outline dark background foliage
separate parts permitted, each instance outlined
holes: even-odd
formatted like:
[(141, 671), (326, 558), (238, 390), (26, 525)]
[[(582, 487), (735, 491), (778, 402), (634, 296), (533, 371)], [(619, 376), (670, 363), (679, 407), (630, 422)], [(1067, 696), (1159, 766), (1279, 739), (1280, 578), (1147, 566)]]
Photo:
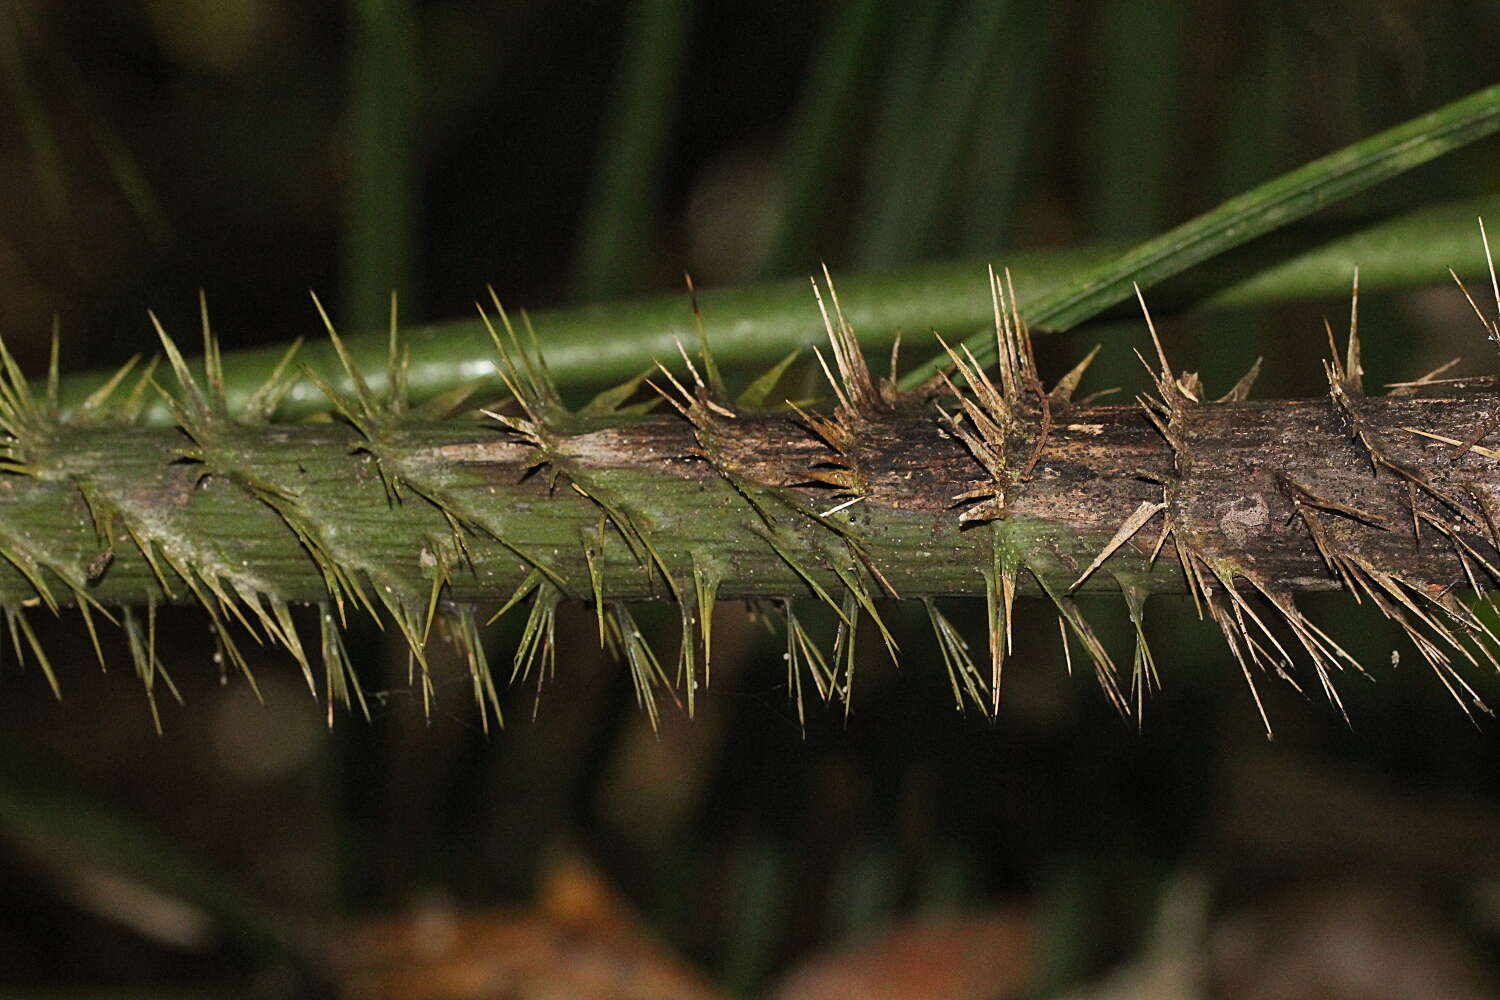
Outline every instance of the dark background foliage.
[[(657, 736), (634, 709), (625, 673), (592, 647), (588, 609), (567, 610), (558, 682), (541, 696), (512, 691), (504, 731), (483, 734), (456, 665), (425, 716), (396, 640), (368, 629), (352, 640), (375, 718), (338, 720), (331, 733), (284, 656), (260, 665), (265, 706), (215, 664), (207, 623), (192, 610), (165, 613), (166, 657), (185, 693), (158, 737), (128, 669), (99, 674), (73, 625), (51, 628), (66, 697), (54, 703), (35, 671), (0, 673), (0, 899), (0, 988), (242, 989), (274, 996), (331, 987), (322, 947), (349, 920), (422, 906), (522, 904), (559, 852), (582, 852), (603, 867), (665, 939), (733, 990), (757, 989), (798, 959), (917, 913), (1013, 908), (1036, 934), (1025, 974), (1038, 993), (1061, 991), (1152, 953), (1153, 929), (1169, 926), (1223, 995), (1334, 995), (1275, 991), (1279, 967), (1319, 970), (1354, 952), (1380, 983), (1397, 960), (1454, 989), (1493, 986), (1500, 933), (1500, 798), (1495, 721), (1471, 725), (1420, 664), (1392, 665), (1393, 631), (1341, 598), (1311, 602), (1375, 675), (1344, 679), (1350, 723), (1317, 698), (1270, 686), (1277, 741), (1267, 745), (1239, 671), (1185, 602), (1157, 599), (1149, 622), (1166, 684), (1139, 726), (1115, 716), (1087, 678), (1064, 673), (1053, 620), (1040, 604), (1022, 603), (1000, 719), (956, 713), (921, 614), (892, 608), (905, 654), (898, 673), (868, 641), (852, 714), (814, 708), (803, 732), (788, 701), (778, 638), (726, 611), (712, 690), (692, 723), (670, 712)], [(1494, 80), (1500, 18), (1490, 5), (1422, 2), (1008, 3), (583, 2), (579, 1), (295, 3), (287, 0), (27, 1), (0, 7), (0, 334), (34, 369), (59, 314), (66, 365), (96, 368), (149, 348), (148, 307), (185, 333), (205, 288), (228, 348), (318, 333), (306, 288), (327, 292), (347, 328), (378, 327), (392, 286), (412, 320), (461, 316), (490, 281), (512, 302), (537, 306), (679, 288), (684, 269), (705, 285), (803, 273), (825, 260), (836, 273), (930, 259), (1147, 235), (1302, 161)], [(144, 824), (288, 933), (296, 958), (268, 957), (253, 935), (146, 905), (54, 822), (24, 803), (75, 802)], [(1169, 324), (1173, 357), (1217, 387), (1266, 354), (1265, 395), (1319, 393), (1319, 319), (1347, 308), (1336, 302)], [(1457, 293), (1444, 289), (1361, 303), (1371, 384), (1415, 376), (1460, 352), (1478, 372), (1494, 361)], [(1356, 218), (1500, 187), (1500, 147), (1489, 141), (1337, 209)], [(1043, 367), (1060, 371), (1097, 339), (1109, 344), (1093, 383), (1140, 389), (1136, 324), (1095, 327), (1042, 343)], [(1131, 643), (1123, 607), (1089, 608), (1121, 659)], [(1161, 918), (1197, 885), (1209, 898), (1186, 930)], [(949, 612), (981, 650), (982, 609), (959, 603)], [(630, 105), (622, 67), (645, 48), (641, 101)]]

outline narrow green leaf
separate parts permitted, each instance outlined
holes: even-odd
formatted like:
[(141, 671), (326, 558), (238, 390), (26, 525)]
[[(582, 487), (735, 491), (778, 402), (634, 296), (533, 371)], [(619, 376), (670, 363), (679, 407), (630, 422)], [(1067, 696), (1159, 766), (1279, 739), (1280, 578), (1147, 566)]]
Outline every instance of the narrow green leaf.
[[(1500, 88), (1497, 84), (1328, 155), (1274, 179), (1120, 255), (1089, 268), (1078, 277), (1027, 304), (1027, 317), (1035, 331), (1066, 330), (1129, 298), (1135, 285), (1147, 288), (1190, 267), (1496, 131), (1500, 126)], [(993, 359), (994, 335), (986, 331), (963, 342), (982, 363)], [(947, 363), (936, 357), (903, 378), (903, 387), (915, 388)]]
[(346, 209), (344, 315), (358, 328), (376, 329), (385, 316), (391, 289), (400, 290), (404, 301), (413, 302), (419, 230), (418, 130), (420, 126), (419, 12), (413, 0), (360, 0), (351, 4), (352, 34), (349, 57), (350, 179)]

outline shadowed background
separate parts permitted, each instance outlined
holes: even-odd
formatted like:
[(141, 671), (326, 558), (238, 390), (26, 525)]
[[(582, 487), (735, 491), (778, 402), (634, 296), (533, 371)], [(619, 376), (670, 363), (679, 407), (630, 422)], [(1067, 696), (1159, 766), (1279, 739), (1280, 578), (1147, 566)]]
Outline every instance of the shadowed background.
[[(1338, 597), (1306, 602), (1376, 677), (1344, 679), (1349, 725), (1321, 700), (1263, 683), (1278, 740), (1267, 745), (1242, 677), (1186, 600), (1156, 598), (1147, 625), (1165, 676), (1141, 729), (1114, 714), (1086, 675), (1067, 676), (1050, 610), (1023, 602), (999, 720), (957, 713), (922, 612), (890, 608), (905, 656), (898, 672), (867, 639), (851, 713), (815, 707), (804, 732), (787, 697), (781, 639), (732, 608), (719, 615), (714, 684), (692, 723), (670, 711), (657, 735), (635, 709), (626, 672), (591, 646), (591, 609), (567, 608), (557, 684), (509, 693), (504, 731), (482, 734), (460, 665), (449, 662), (430, 718), (409, 685), (400, 642), (369, 628), (351, 640), (374, 718), (339, 718), (331, 733), (286, 656), (258, 664), (265, 705), (215, 663), (207, 621), (190, 609), (165, 614), (163, 655), (184, 691), (158, 738), (121, 646), (103, 676), (71, 623), (47, 629), (65, 692), (55, 703), (37, 671), (0, 671), (0, 899), (0, 988), (74, 997), (125, 987), (147, 997), (209, 989), (254, 995), (490, 996), (401, 983), (391, 970), (464, 960), (457, 944), (504, 926), (533, 944), (556, 912), (560, 871), (622, 899), (605, 907), (633, 943), (711, 992), (847, 996), (860, 969), (901, 967), (919, 987), (949, 995), (1492, 996), (1500, 934), (1500, 792), (1495, 721), (1472, 726), (1414, 656), (1393, 665), (1397, 631)], [(515, 305), (546, 307), (700, 286), (800, 275), (826, 261), (835, 275), (955, 256), (1005, 262), (1007, 252), (1147, 236), (1319, 154), (1494, 81), (1500, 14), (1485, 5), (1419, 2), (1252, 4), (977, 2), (459, 2), (234, 0), (88, 4), (0, 3), (0, 336), (37, 372), (57, 314), (68, 367), (101, 367), (151, 348), (146, 309), (187, 337), (204, 288), (227, 348), (318, 335), (306, 288), (318, 289), (345, 330), (381, 327), (392, 288), (413, 322), (467, 315), (487, 282)], [(1345, 299), (1164, 322), (1171, 358), (1221, 393), (1261, 354), (1263, 396), (1321, 394), (1321, 316), (1340, 322)], [(1452, 287), (1361, 301), (1368, 384), (1413, 378), (1461, 353), (1464, 373), (1492, 372), (1496, 357)], [(1315, 227), (1500, 191), (1500, 149), (1492, 140), (1443, 159), (1312, 220)], [(1055, 378), (1097, 341), (1107, 345), (1083, 389), (1143, 390), (1140, 323), (1116, 321), (1040, 341), (1041, 366)], [(1122, 605), (1087, 608), (1120, 661), (1133, 635)], [(566, 950), (507, 987), (524, 997), (569, 974)], [(976, 651), (984, 648), (983, 608), (958, 602), (947, 610)], [(496, 663), (507, 664), (517, 625), (496, 629)], [(501, 966), (523, 946), (472, 946)], [(396, 946), (414, 935), (431, 946), (414, 957)], [(937, 977), (973, 971), (969, 993)], [(672, 641), (667, 612), (641, 614)], [(806, 365), (788, 384), (817, 391)], [(1473, 677), (1493, 705), (1500, 682)], [(926, 927), (920, 942), (881, 936)]]

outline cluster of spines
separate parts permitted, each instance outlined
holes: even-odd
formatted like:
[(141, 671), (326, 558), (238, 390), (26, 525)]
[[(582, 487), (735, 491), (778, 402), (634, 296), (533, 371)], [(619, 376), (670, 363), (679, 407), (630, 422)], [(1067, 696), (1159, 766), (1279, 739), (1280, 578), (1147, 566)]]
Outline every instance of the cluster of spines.
[[(838, 622), (831, 656), (821, 651), (803, 628), (791, 596), (778, 602), (787, 640), (788, 687), (796, 701), (799, 719), (805, 718), (803, 674), (810, 676), (812, 687), (823, 701), (839, 699), (849, 711), (856, 633), (862, 612), (872, 620), (893, 659), (897, 652), (896, 641), (876, 607), (877, 590), (894, 597), (896, 592), (869, 554), (868, 546), (838, 514), (864, 497), (863, 486), (849, 452), (859, 422), (893, 406), (893, 381), (877, 390), (830, 284), (833, 313), (823, 306), (822, 314), (836, 362), (833, 369), (819, 356), (838, 403), (831, 419), (814, 415), (789, 403), (806, 428), (828, 445), (836, 459), (803, 469), (803, 483), (831, 488), (840, 502), (822, 513), (791, 486), (759, 482), (730, 446), (736, 420), (763, 402), (796, 354), (789, 356), (733, 403), (729, 402), (695, 305), (702, 371), (685, 349), (681, 350), (687, 379), (680, 379), (662, 364), (657, 367), (664, 382), (652, 385), (694, 429), (698, 452), (746, 502), (754, 517), (747, 525), (806, 586), (809, 592), (832, 611)], [(820, 583), (809, 556), (834, 573), (844, 590), (838, 597)], [(714, 566), (715, 587), (722, 570)]]
[[(1242, 587), (1258, 594), (1308, 656), (1326, 698), (1347, 717), (1333, 677), (1346, 666), (1363, 673), (1362, 664), (1300, 610), (1292, 592), (1257, 573), (1248, 562), (1215, 551), (1185, 525), (1180, 513), (1183, 485), (1192, 475), (1191, 425), (1199, 407), (1245, 401), (1260, 364), (1259, 359), (1226, 396), (1208, 403), (1196, 374), (1177, 375), (1170, 367), (1146, 305), (1136, 290), (1156, 352), (1156, 368), (1142, 359), (1156, 384), (1157, 396), (1140, 398), (1142, 408), (1171, 447), (1177, 474), (1161, 481), (1162, 501), (1144, 503), (1128, 518), (1085, 571), (1080, 582), (1161, 513), (1164, 523), (1148, 557), (1153, 563), (1170, 538), (1196, 608), (1217, 623), (1245, 677), (1268, 736), (1272, 727), (1251, 670), (1271, 671), (1295, 687), (1292, 654)], [(1457, 598), (1452, 587), (1417, 579), (1340, 543), (1330, 518), (1392, 532), (1400, 529), (1385, 517), (1318, 494), (1283, 474), (1278, 480), (1329, 572), (1358, 603), (1366, 599), (1402, 630), (1466, 714), (1486, 706), (1454, 665), (1451, 654), (1500, 670), (1500, 640), (1480, 614)], [(1494, 607), (1492, 593), (1500, 571), (1480, 546), (1500, 547), (1487, 497), (1475, 487), (1462, 498), (1397, 457), (1361, 411), (1364, 394), (1358, 327), (1358, 272), (1354, 274), (1348, 340), (1341, 359), (1329, 327), (1330, 356), (1324, 363), (1330, 398), (1351, 440), (1364, 452), (1374, 476), (1389, 475), (1404, 486), (1410, 533), (1419, 545), (1424, 527), (1447, 540), (1477, 601)], [(1140, 627), (1143, 591), (1117, 573), (1138, 638), (1133, 685), (1138, 713), (1143, 675), (1148, 687), (1156, 684), (1155, 667)], [(1500, 423), (1489, 419), (1463, 442), (1409, 427), (1404, 430), (1454, 446), (1454, 462)], [(1439, 382), (1451, 363), (1417, 381), (1392, 385), (1390, 395), (1407, 395)], [(1488, 319), (1464, 290), (1493, 341), (1500, 332), (1500, 287), (1491, 264), (1498, 318)], [(1437, 513), (1419, 503), (1419, 493), (1433, 500)]]
[[(1012, 614), (1019, 573), (1030, 574), (1058, 612), (1065, 659), (1071, 669), (1070, 633), (1086, 652), (1102, 690), (1116, 708), (1126, 708), (1112, 657), (1070, 594), (1092, 569), (1067, 589), (1057, 586), (1056, 568), (1043, 562), (1044, 557), (1014, 535), (1009, 500), (1031, 479), (1053, 428), (1055, 415), (1075, 405), (1072, 397), (1098, 350), (1092, 351), (1049, 391), (1038, 376), (1029, 330), (1022, 316), (1008, 272), (1003, 278), (992, 270), (989, 274), (997, 352), (997, 380), (992, 380), (966, 347), (961, 354), (943, 342), (954, 374), (942, 373), (939, 384), (958, 405), (957, 413), (938, 408), (948, 432), (963, 443), (987, 477), (953, 499), (962, 507), (959, 522), (989, 522), (992, 563), (985, 573), (991, 666), (987, 709), (998, 713), (1003, 667), (1013, 643)], [(1148, 651), (1137, 655), (1137, 663), (1155, 663)], [(967, 393), (953, 379), (956, 374)]]
[[(1138, 717), (1160, 678), (1144, 631), (1145, 574), (1170, 539), (1196, 607), (1219, 624), (1270, 730), (1251, 667), (1291, 679), (1292, 656), (1267, 617), (1268, 606), (1310, 658), (1326, 696), (1342, 710), (1333, 673), (1360, 664), (1298, 609), (1292, 594), (1193, 535), (1180, 515), (1183, 485), (1191, 481), (1191, 429), (1197, 408), (1245, 400), (1260, 362), (1224, 397), (1209, 403), (1196, 375), (1174, 373), (1141, 301), (1156, 350), (1155, 397), (1141, 397), (1141, 407), (1174, 451), (1176, 474), (1160, 478), (1161, 500), (1142, 502), (1069, 587), (1060, 587), (1061, 567), (1013, 533), (1009, 504), (1037, 470), (1057, 418), (1069, 409), (1093, 352), (1049, 390), (1043, 386), (1009, 277), (990, 272), (999, 368), (993, 381), (969, 352), (947, 347), (952, 372), (917, 394), (898, 393), (894, 347), (889, 377), (875, 381), (832, 285), (813, 285), (833, 358), (816, 353), (834, 400), (827, 413), (788, 406), (832, 456), (806, 469), (800, 484), (767, 484), (741, 466), (730, 443), (740, 416), (764, 405), (798, 352), (794, 352), (730, 402), (693, 303), (700, 339), (698, 360), (682, 348), (683, 378), (659, 364), (660, 385), (643, 373), (572, 413), (564, 407), (525, 316), (519, 331), (491, 291), (494, 318), (481, 306), (513, 410), (484, 410), (532, 452), (529, 466), (596, 505), (600, 519), (579, 538), (588, 580), (568, 580), (544, 557), (508, 540), (507, 512), (466, 502), (401, 436), (405, 422), (450, 413), (469, 395), (467, 387), (417, 409), (406, 403), (407, 356), (398, 337), (394, 297), (384, 392), (372, 390), (321, 305), (314, 300), (350, 386), (342, 390), (310, 368), (294, 370), (295, 344), (261, 387), (231, 413), (219, 348), (201, 303), (204, 360), (201, 380), (153, 315), (177, 390), (158, 389), (152, 363), (138, 373), (133, 359), (64, 422), (59, 413), (56, 339), (45, 392), (40, 399), (0, 344), (0, 468), (11, 474), (70, 479), (88, 504), (100, 550), (84, 567), (56, 557), (22, 536), (0, 532), (0, 555), (25, 577), (49, 611), (61, 609), (47, 576), (64, 581), (99, 651), (94, 611), (121, 625), (154, 713), (156, 680), (177, 694), (156, 653), (157, 596), (147, 596), (144, 618), (128, 607), (117, 618), (89, 596), (89, 584), (107, 569), (119, 531), (141, 552), (166, 599), (177, 599), (174, 580), (207, 610), (225, 657), (255, 683), (230, 626), (287, 648), (316, 694), (317, 683), (288, 606), (270, 580), (222, 558), (104, 478), (69, 466), (59, 442), (76, 425), (139, 416), (149, 388), (162, 392), (186, 440), (179, 457), (251, 496), (289, 528), (322, 573), (328, 596), (317, 604), (327, 709), (367, 705), (341, 638), (349, 605), (398, 626), (426, 702), (433, 690), (425, 651), (436, 620), (461, 652), (484, 723), (500, 719), (500, 700), (474, 607), (443, 600), (445, 587), (468, 563), (468, 539), (479, 534), (505, 545), (528, 569), (528, 576), (488, 623), (523, 603), (530, 607), (509, 680), (542, 684), (556, 672), (556, 608), (565, 597), (592, 601), (600, 642), (629, 666), (638, 702), (655, 725), (658, 693), (684, 694), (688, 714), (710, 677), (712, 613), (726, 568), (695, 554), (689, 579), (672, 570), (654, 544), (655, 524), (568, 448), (579, 420), (643, 411), (651, 404), (629, 403), (647, 383), (693, 426), (698, 451), (747, 503), (754, 530), (838, 620), (831, 653), (812, 640), (790, 596), (773, 603), (786, 635), (787, 684), (802, 720), (804, 692), (850, 706), (859, 618), (868, 615), (894, 658), (897, 645), (875, 602), (897, 594), (842, 511), (870, 495), (862, 436), (893, 412), (937, 406), (944, 429), (968, 449), (985, 477), (954, 499), (958, 521), (987, 523), (991, 555), (985, 580), (990, 672), (980, 672), (961, 634), (931, 598), (922, 598), (956, 702), (998, 712), (1003, 667), (1013, 645), (1013, 602), (1025, 573), (1056, 607), (1065, 658), (1080, 644), (1111, 704)], [(417, 500), (440, 509), (451, 530), (419, 553), (426, 586), (367, 557), (358, 543), (324, 527), (334, 519), (255, 461), (253, 441), (300, 373), (317, 384), (340, 419), (356, 430), (392, 505)], [(1366, 598), (1404, 630), (1465, 710), (1481, 702), (1451, 663), (1449, 652), (1495, 664), (1496, 635), (1448, 590), (1410, 579), (1341, 544), (1330, 518), (1397, 530), (1385, 521), (1282, 476), (1282, 487), (1330, 572), (1358, 600)], [(1494, 515), (1480, 490), (1461, 497), (1399, 460), (1362, 415), (1356, 277), (1348, 345), (1326, 363), (1330, 398), (1377, 475), (1394, 476), (1406, 486), (1412, 533), (1434, 532), (1447, 540), (1476, 593), (1500, 573), (1473, 537), (1498, 548)], [(682, 631), (675, 677), (664, 667), (624, 603), (607, 598), (599, 563), (609, 533), (625, 544), (643, 575), (680, 606)], [(1128, 694), (1121, 689), (1116, 664), (1072, 597), (1077, 587), (1102, 569), (1120, 586), (1136, 637)], [(22, 606), (4, 610), (16, 653), (37, 660), (55, 692), (58, 681)], [(1139, 566), (1114, 556), (1159, 516), (1162, 528)], [(1409, 427), (1411, 433), (1498, 458), (1479, 442), (1500, 423), (1498, 415), (1461, 442)], [(820, 487), (837, 504), (820, 512), (797, 485)], [(1401, 395), (1440, 381), (1438, 372), (1392, 390)], [(1475, 306), (1492, 339), (1500, 340), (1500, 317), (1491, 321)], [(832, 571), (841, 587), (827, 589), (815, 567)]]
[[(79, 609), (101, 667), (105, 663), (94, 617), (96, 612), (114, 622), (112, 614), (93, 599), (88, 584), (108, 567), (108, 545), (83, 567), (46, 550), (38, 541), (20, 532), (0, 531), (0, 557), (12, 565), (32, 588), (36, 596), (19, 607), (5, 607), (4, 616), (18, 662), (24, 663), (28, 655), (35, 660), (55, 695), (62, 693), (56, 673), (26, 614), (25, 604), (41, 604), (54, 614), (60, 613), (60, 603), (48, 582), (48, 573), (65, 583)], [(53, 452), (61, 449), (58, 393), (59, 379), (59, 337), (55, 326), (44, 396), (38, 399), (11, 352), (0, 342), (0, 431), (5, 435), (0, 446), (0, 469), (8, 474), (57, 479), (62, 475), (53, 467)], [(102, 420), (111, 399), (139, 362), (138, 356), (125, 364), (80, 406), (76, 421), (86, 426)], [(159, 672), (150, 653), (139, 646), (139, 630), (132, 615), (124, 619), (136, 668), (150, 694)], [(138, 414), (155, 362), (141, 373), (121, 408)], [(98, 509), (93, 507), (96, 529), (100, 524)], [(164, 681), (171, 689), (170, 678), (163, 673)]]
[[(1292, 592), (1259, 575), (1251, 565), (1203, 543), (1179, 516), (1184, 481), (1191, 479), (1190, 430), (1197, 407), (1244, 402), (1259, 371), (1259, 359), (1225, 396), (1209, 401), (1196, 374), (1177, 375), (1167, 360), (1143, 298), (1139, 301), (1156, 351), (1156, 365), (1144, 362), (1156, 385), (1156, 396), (1140, 398), (1142, 409), (1172, 448), (1177, 474), (1164, 478), (1141, 472), (1162, 486), (1161, 500), (1141, 502), (1066, 591), (1055, 587), (1056, 569), (1007, 539), (1011, 499), (1034, 471), (1058, 412), (1067, 406), (1092, 353), (1049, 393), (1038, 378), (1029, 335), (1008, 282), (991, 273), (990, 281), (996, 316), (997, 378), (992, 381), (965, 347), (961, 353), (944, 344), (952, 365), (939, 382), (959, 411), (939, 410), (950, 432), (962, 441), (988, 478), (954, 499), (965, 506), (959, 520), (990, 522), (995, 563), (985, 571), (992, 662), (991, 691), (997, 708), (1002, 666), (1011, 645), (1011, 609), (1018, 573), (1029, 572), (1057, 609), (1065, 659), (1071, 668), (1070, 636), (1085, 648), (1105, 695), (1121, 710), (1141, 716), (1147, 695), (1161, 683), (1144, 631), (1145, 575), (1113, 556), (1159, 516), (1163, 524), (1144, 558), (1148, 570), (1170, 540), (1196, 607), (1217, 623), (1245, 676), (1268, 735), (1272, 729), (1251, 669), (1270, 670), (1295, 686), (1292, 655), (1266, 614), (1269, 608), (1311, 660), (1321, 688), (1340, 713), (1344, 707), (1332, 677), (1345, 666), (1362, 671), (1360, 664), (1298, 608)], [(1410, 578), (1338, 543), (1322, 519), (1340, 517), (1393, 531), (1380, 517), (1316, 495), (1309, 487), (1281, 477), (1291, 503), (1331, 573), (1358, 601), (1366, 598), (1406, 634), (1465, 712), (1485, 706), (1453, 664), (1451, 654), (1498, 668), (1500, 642), (1482, 617), (1443, 586)], [(1395, 457), (1359, 413), (1363, 391), (1358, 334), (1358, 277), (1355, 273), (1348, 346), (1340, 359), (1336, 351), (1326, 365), (1331, 400), (1377, 475), (1395, 475), (1406, 487), (1411, 533), (1419, 540), (1424, 529), (1444, 537), (1481, 602), (1500, 574), (1482, 546), (1497, 547), (1496, 518), (1483, 492), (1473, 487), (1461, 497)], [(1136, 639), (1128, 701), (1120, 690), (1111, 657), (1070, 596), (1079, 585), (1106, 566), (1123, 594)], [(1406, 431), (1454, 446), (1454, 460), (1473, 449), (1500, 458), (1477, 443), (1500, 424), (1500, 410), (1461, 442), (1412, 427)], [(1393, 386), (1392, 395), (1405, 395), (1445, 381), (1437, 377), (1451, 364), (1416, 381)], [(1474, 306), (1491, 339), (1500, 344), (1500, 316), (1491, 320)], [(1439, 513), (1418, 503), (1418, 493), (1436, 502)], [(1500, 285), (1490, 273), (1500, 311)], [(1246, 586), (1265, 603), (1251, 601)]]

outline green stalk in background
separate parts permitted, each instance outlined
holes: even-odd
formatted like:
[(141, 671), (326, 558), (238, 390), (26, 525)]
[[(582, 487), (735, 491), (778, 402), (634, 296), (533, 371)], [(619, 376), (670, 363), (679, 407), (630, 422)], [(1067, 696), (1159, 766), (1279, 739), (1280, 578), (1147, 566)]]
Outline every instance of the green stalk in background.
[(420, 76), (417, 70), (418, 20), (409, 0), (357, 0), (350, 6), (353, 24), (349, 99), (351, 163), (344, 254), (344, 297), (346, 320), (359, 328), (375, 328), (386, 315), (392, 290), (410, 304), (415, 295), (418, 218), (416, 137)]
[[(1483, 250), (1473, 232), (1476, 215), (1500, 215), (1500, 196), (1487, 196), (1418, 210), (1364, 226), (1326, 232), (1288, 230), (1187, 273), (1152, 292), (1153, 307), (1162, 315), (1185, 309), (1243, 309), (1281, 301), (1345, 296), (1353, 267), (1358, 264), (1365, 293), (1443, 282), (1449, 266), (1466, 273), (1484, 268)], [(563, 390), (578, 389), (629, 378), (650, 367), (654, 359), (676, 357), (678, 342), (697, 342), (686, 294), (674, 293), (627, 302), (543, 311), (532, 316), (549, 367)], [(842, 302), (866, 349), (887, 351), (897, 331), (923, 336), (930, 329), (959, 334), (986, 326), (993, 312), (984, 279), (985, 259), (973, 259), (838, 279)], [(796, 279), (704, 291), (700, 298), (716, 357), (726, 366), (768, 366), (795, 349), (820, 341), (824, 334), (806, 281)], [(478, 318), (405, 328), (402, 335), (411, 352), (407, 378), (412, 400), (427, 400), (464, 383), (493, 383), (493, 346)], [(1022, 304), (1034, 303), (1074, 273), (1118, 258), (1121, 248), (1113, 245), (1011, 254), (996, 262), (1011, 268)], [(282, 359), (284, 348), (270, 346), (225, 354), (225, 392), (231, 406), (242, 405)], [(381, 391), (388, 338), (382, 333), (350, 336), (346, 345), (376, 391)], [(290, 420), (327, 409), (326, 397), (304, 379), (289, 390), (278, 415)], [(306, 345), (298, 357), (334, 385), (350, 388), (335, 353), (325, 342)], [(109, 376), (94, 371), (64, 378), (60, 389), (65, 411), (74, 409)], [(171, 422), (167, 409), (157, 402), (145, 416), (150, 423)]]

